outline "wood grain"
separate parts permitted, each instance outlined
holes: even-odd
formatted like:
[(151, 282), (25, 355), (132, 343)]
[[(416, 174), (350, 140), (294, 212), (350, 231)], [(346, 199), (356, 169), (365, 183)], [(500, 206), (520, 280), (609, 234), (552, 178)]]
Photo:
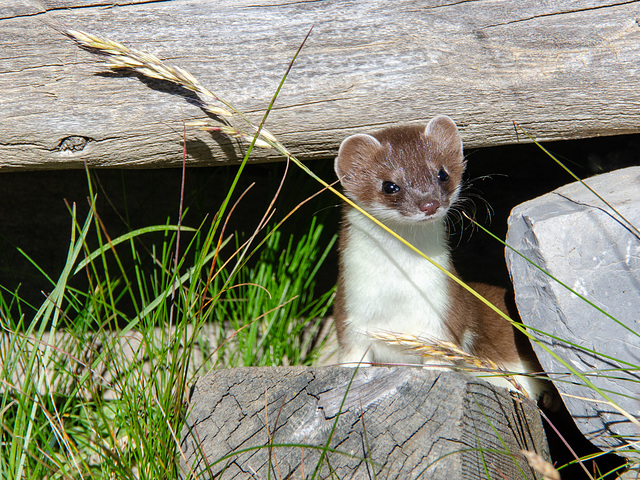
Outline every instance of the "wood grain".
[[(192, 391), (188, 415), (181, 436), (181, 478), (189, 478), (191, 472), (198, 478), (245, 479), (250, 471), (257, 478), (268, 478), (268, 470), (277, 468), (280, 473), (272, 478), (309, 478), (317, 465), (319, 478), (349, 478), (354, 479), (387, 478), (411, 479), (422, 478), (471, 480), (481, 478), (537, 478), (520, 453), (521, 449), (536, 452), (544, 458), (549, 455), (538, 410), (531, 401), (513, 398), (505, 389), (496, 388), (477, 378), (457, 373), (406, 367), (378, 367), (354, 369), (334, 366), (318, 368), (294, 367), (243, 368), (213, 371), (198, 380)], [(320, 461), (322, 448), (328, 445), (329, 449)]]
[[(29, 0), (0, 0), (0, 28), (4, 46), (0, 51), (0, 169), (79, 168), (85, 162), (92, 167), (165, 167), (181, 163), (183, 120), (206, 117), (181, 91), (158, 82), (141, 81), (138, 77), (108, 74), (95, 56), (78, 48), (55, 29), (81, 29), (154, 53), (170, 64), (186, 68), (204, 84), (259, 121), (293, 55), (310, 27), (314, 28), (279, 97), (267, 125), (292, 152), (303, 159), (333, 157), (344, 136), (404, 122), (425, 122), (438, 113), (451, 115), (460, 126), (466, 147), (501, 145), (525, 140), (515, 134), (513, 122), (517, 122), (540, 140), (554, 140), (640, 132), (640, 97), (637, 87), (640, 31), (638, 2), (589, 0), (519, 2), (514, 0), (443, 1), (439, 0), (351, 1), (181, 0), (162, 2), (52, 0), (41, 5)], [(241, 146), (206, 132), (187, 131), (188, 162), (199, 165), (236, 162), (244, 155)], [(259, 150), (252, 157), (256, 162), (280, 159), (274, 151)]]

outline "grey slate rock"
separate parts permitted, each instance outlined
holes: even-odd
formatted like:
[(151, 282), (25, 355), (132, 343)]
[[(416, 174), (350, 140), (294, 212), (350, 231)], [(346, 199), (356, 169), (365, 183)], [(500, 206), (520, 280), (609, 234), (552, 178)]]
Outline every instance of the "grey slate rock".
[[(310, 478), (322, 454), (322, 448), (328, 442), (332, 450), (326, 452), (318, 478), (365, 479), (375, 478), (424, 479), (537, 478), (520, 453), (521, 449), (533, 451), (548, 459), (548, 450), (539, 413), (531, 400), (513, 396), (506, 390), (495, 387), (480, 379), (461, 373), (406, 367), (375, 367), (355, 369), (334, 366), (315, 368), (299, 367), (243, 368), (213, 371), (198, 380), (193, 389), (185, 427), (182, 432), (181, 478), (191, 477), (224, 479), (269, 478), (268, 468), (272, 469), (270, 478)], [(270, 444), (302, 444), (308, 446), (276, 446), (268, 448)]]
[[(551, 335), (534, 334), (542, 344), (584, 375), (629, 414), (640, 420), (640, 235), (583, 185), (577, 181), (514, 208), (509, 219), (507, 244), (612, 316), (614, 320), (592, 307), (508, 248), (506, 258), (514, 286), (517, 306), (524, 323)], [(564, 401), (580, 430), (598, 447), (623, 447), (640, 439), (640, 428), (617, 410), (603, 401), (601, 397), (540, 346), (533, 344), (543, 368), (550, 374), (561, 393), (591, 399), (585, 400), (564, 396)], [(587, 179), (586, 183), (609, 203), (636, 228), (640, 227), (640, 167), (631, 167)], [(623, 450), (618, 453), (632, 456), (633, 452)]]

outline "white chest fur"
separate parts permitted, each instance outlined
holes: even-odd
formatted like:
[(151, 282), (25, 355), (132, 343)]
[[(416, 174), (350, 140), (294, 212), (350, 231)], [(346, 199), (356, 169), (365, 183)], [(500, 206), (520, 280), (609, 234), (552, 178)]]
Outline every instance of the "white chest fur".
[[(355, 210), (346, 213), (350, 224), (345, 249), (342, 253), (343, 285), (345, 298), (347, 348), (343, 352), (341, 361), (349, 362), (419, 363), (419, 357), (407, 355), (400, 350), (370, 339), (366, 334), (378, 332), (405, 334), (441, 340), (448, 339), (445, 324), (449, 302), (446, 275), (415, 252)], [(395, 231), (441, 266), (448, 268), (449, 258), (444, 219), (396, 227)]]

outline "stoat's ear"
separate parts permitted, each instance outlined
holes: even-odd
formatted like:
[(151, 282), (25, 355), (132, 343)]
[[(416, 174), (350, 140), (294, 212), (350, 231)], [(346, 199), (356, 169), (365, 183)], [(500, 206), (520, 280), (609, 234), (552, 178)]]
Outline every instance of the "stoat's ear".
[(463, 151), (463, 147), (457, 126), (451, 118), (443, 115), (439, 115), (432, 119), (425, 128), (425, 136), (433, 138), (437, 142), (442, 145), (443, 149), (454, 155), (461, 156)]
[(341, 182), (350, 180), (350, 175), (357, 166), (362, 165), (371, 159), (382, 146), (378, 140), (371, 135), (363, 134), (356, 134), (345, 139), (341, 144), (338, 155), (335, 160), (334, 168), (338, 177)]

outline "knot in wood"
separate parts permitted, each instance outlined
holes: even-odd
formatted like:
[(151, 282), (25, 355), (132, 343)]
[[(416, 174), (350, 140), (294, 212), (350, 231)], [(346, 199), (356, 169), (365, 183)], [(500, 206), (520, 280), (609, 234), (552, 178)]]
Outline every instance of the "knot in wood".
[(90, 138), (82, 136), (69, 136), (62, 139), (57, 146), (57, 150), (61, 152), (77, 152), (83, 150), (85, 147), (91, 140)]

